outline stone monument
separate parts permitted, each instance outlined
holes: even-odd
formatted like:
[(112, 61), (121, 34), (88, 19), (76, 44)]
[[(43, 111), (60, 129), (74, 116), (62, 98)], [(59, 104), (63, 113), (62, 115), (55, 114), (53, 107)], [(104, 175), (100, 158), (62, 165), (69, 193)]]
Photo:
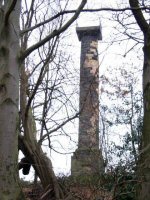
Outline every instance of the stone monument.
[(98, 49), (98, 40), (102, 40), (101, 29), (99, 26), (93, 26), (89, 27), (78, 27), (76, 30), (78, 37), (79, 41), (81, 41), (81, 49), (80, 72), (80, 97), (79, 101), (80, 103), (79, 107), (80, 111), (79, 120), (79, 132), (78, 149), (74, 153), (71, 160), (71, 175), (74, 176), (88, 175), (101, 174), (104, 172), (104, 167), (102, 153), (99, 147), (99, 72)]

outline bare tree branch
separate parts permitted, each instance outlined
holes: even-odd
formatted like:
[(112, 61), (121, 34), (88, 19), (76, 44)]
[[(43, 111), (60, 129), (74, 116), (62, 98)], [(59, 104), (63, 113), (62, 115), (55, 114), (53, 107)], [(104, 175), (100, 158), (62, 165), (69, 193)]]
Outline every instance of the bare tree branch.
[(56, 37), (56, 41), (55, 39), (54, 44), (52, 49), (50, 53), (45, 61), (41, 70), (36, 84), (33, 91), (31, 96), (28, 101), (25, 112), (25, 117), (27, 117), (29, 109), (31, 105), (33, 99), (36, 94), (36, 93), (41, 82), (43, 78), (43, 74), (46, 67), (53, 59), (52, 57), (53, 53), (54, 50), (56, 45), (57, 39)]
[[(133, 7), (135, 8), (128, 7), (120, 9), (116, 8), (105, 8), (89, 9), (84, 9), (80, 12), (97, 12), (106, 11), (117, 12), (121, 12), (131, 10), (135, 10), (133, 11), (140, 10), (150, 10), (150, 7), (144, 6), (142, 7)], [(58, 13), (52, 17), (44, 21), (39, 23), (34, 26), (33, 26), (21, 31), (20, 34), (22, 35), (27, 32), (32, 31), (37, 28), (48, 23), (61, 16), (65, 14), (71, 14), (76, 12), (76, 10), (66, 10), (62, 11)]]
[(66, 124), (70, 121), (78, 117), (80, 113), (80, 110), (79, 112), (74, 115), (74, 116), (69, 118), (63, 122), (55, 128), (54, 129), (50, 131), (46, 134), (42, 136), (38, 143), (41, 144), (45, 138), (49, 136), (51, 133), (55, 132)]
[(5, 24), (9, 23), (8, 22), (9, 17), (11, 13), (14, 9), (17, 2), (17, 0), (12, 0), (12, 2), (11, 2), (9, 7), (7, 11), (6, 10), (5, 19)]
[(147, 10), (145, 9), (150, 10), (150, 7), (145, 6), (141, 7), (137, 6), (139, 7), (135, 6), (133, 8), (129, 7), (122, 8), (118, 9), (120, 8), (106, 8), (108, 7), (104, 8), (90, 9), (84, 9), (80, 12), (96, 12), (105, 11), (120, 12), (134, 10)]
[(81, 11), (87, 2), (87, 0), (82, 0), (81, 4), (80, 5), (71, 19), (63, 26), (60, 29), (56, 30), (55, 30), (46, 37), (37, 43), (30, 47), (25, 51), (24, 51), (20, 57), (21, 60), (23, 60), (31, 53), (35, 50), (40, 47), (53, 38), (60, 35), (63, 32), (77, 19)]

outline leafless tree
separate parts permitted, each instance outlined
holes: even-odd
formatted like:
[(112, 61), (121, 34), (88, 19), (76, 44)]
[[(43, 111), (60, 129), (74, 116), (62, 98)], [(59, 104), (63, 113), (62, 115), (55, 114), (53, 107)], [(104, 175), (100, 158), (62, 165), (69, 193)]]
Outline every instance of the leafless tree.
[[(0, 1), (0, 16), (1, 20), (0, 33), (0, 69), (1, 73), (0, 78), (0, 134), (1, 139), (0, 150), (0, 158), (1, 162), (0, 169), (0, 174), (1, 178), (0, 183), (1, 190), (0, 195), (0, 199), (23, 199), (19, 185), (17, 175), (18, 136), (19, 128), (19, 121), (22, 125), (21, 129), (22, 133), (19, 134), (19, 148), (21, 149), (29, 163), (33, 165), (42, 183), (43, 187), (47, 187), (49, 185), (53, 188), (55, 199), (63, 198), (61, 191), (58, 186), (52, 167), (51, 161), (46, 157), (41, 148), (41, 144), (44, 138), (49, 136), (49, 128), (47, 128), (48, 131), (46, 135), (41, 131), (41, 137), (40, 142), (37, 141), (36, 136), (37, 130), (35, 124), (35, 120), (32, 108), (34, 98), (43, 82), (44, 78), (48, 73), (49, 68), (54, 60), (61, 33), (62, 33), (76, 20), (87, 1), (83, 0), (72, 16), (66, 19), (63, 18), (63, 11), (65, 11), (69, 0), (62, 8), (59, 1), (38, 1), (32, 0), (32, 2), (13, 0), (11, 1)], [(29, 78), (32, 73), (37, 73), (35, 76), (36, 82), (32, 89), (29, 85)], [(41, 120), (43, 122), (42, 129), (45, 125), (45, 114), (48, 104), (46, 103), (43, 109), (43, 116)], [(19, 78), (20, 80), (20, 114), (18, 118), (19, 90)], [(37, 61), (30, 64), (31, 54)], [(54, 80), (49, 91), (52, 91), (55, 84)], [(21, 15), (22, 19), (21, 30), (19, 20)], [(46, 28), (45, 25), (49, 25)], [(23, 8), (21, 12), (21, 7)], [(67, 120), (62, 125), (67, 122)]]

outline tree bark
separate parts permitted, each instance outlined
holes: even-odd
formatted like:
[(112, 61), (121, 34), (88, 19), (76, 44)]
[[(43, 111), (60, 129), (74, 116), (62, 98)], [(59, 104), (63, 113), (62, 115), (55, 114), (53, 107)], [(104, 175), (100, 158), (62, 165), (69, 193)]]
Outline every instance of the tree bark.
[(22, 200), (23, 198), (19, 184), (18, 177), (18, 133), (18, 112), (19, 90), (19, 65), (18, 54), (20, 49), (19, 44), (19, 31), (20, 29), (19, 24), (19, 20), (21, 5), (21, 1), (9, 1), (9, 3), (4, 2), (4, 5), (0, 7), (0, 68), (0, 199), (5, 200)]
[[(137, 188), (137, 200), (147, 200), (149, 199), (150, 189), (150, 26), (147, 22), (141, 10), (132, 10), (134, 16), (136, 21), (144, 35), (144, 44), (143, 51), (144, 55), (143, 74), (143, 93), (144, 113), (143, 123), (142, 138), (142, 142), (141, 150), (139, 156), (137, 174), (140, 179), (141, 182)], [(129, 1), (131, 8), (135, 8), (135, 7), (139, 8), (139, 1), (137, 0), (129, 0)]]
[(144, 49), (143, 47), (144, 57), (143, 76), (143, 90), (144, 110), (143, 126), (142, 137), (142, 146), (141, 151), (139, 156), (138, 171), (138, 176), (142, 177), (141, 178), (142, 183), (141, 184), (137, 191), (137, 199), (140, 200), (145, 200), (149, 199), (150, 189), (150, 31), (148, 31), (148, 32), (144, 34)]

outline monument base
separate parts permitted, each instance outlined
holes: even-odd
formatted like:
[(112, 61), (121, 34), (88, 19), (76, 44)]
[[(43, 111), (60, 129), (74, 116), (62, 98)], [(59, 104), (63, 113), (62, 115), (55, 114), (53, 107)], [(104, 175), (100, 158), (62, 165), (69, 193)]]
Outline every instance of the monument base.
[(104, 163), (101, 151), (98, 149), (90, 148), (92, 149), (86, 148), (78, 148), (74, 153), (71, 159), (71, 175), (74, 176), (82, 176), (87, 175), (91, 176), (96, 175), (100, 175), (104, 173)]

